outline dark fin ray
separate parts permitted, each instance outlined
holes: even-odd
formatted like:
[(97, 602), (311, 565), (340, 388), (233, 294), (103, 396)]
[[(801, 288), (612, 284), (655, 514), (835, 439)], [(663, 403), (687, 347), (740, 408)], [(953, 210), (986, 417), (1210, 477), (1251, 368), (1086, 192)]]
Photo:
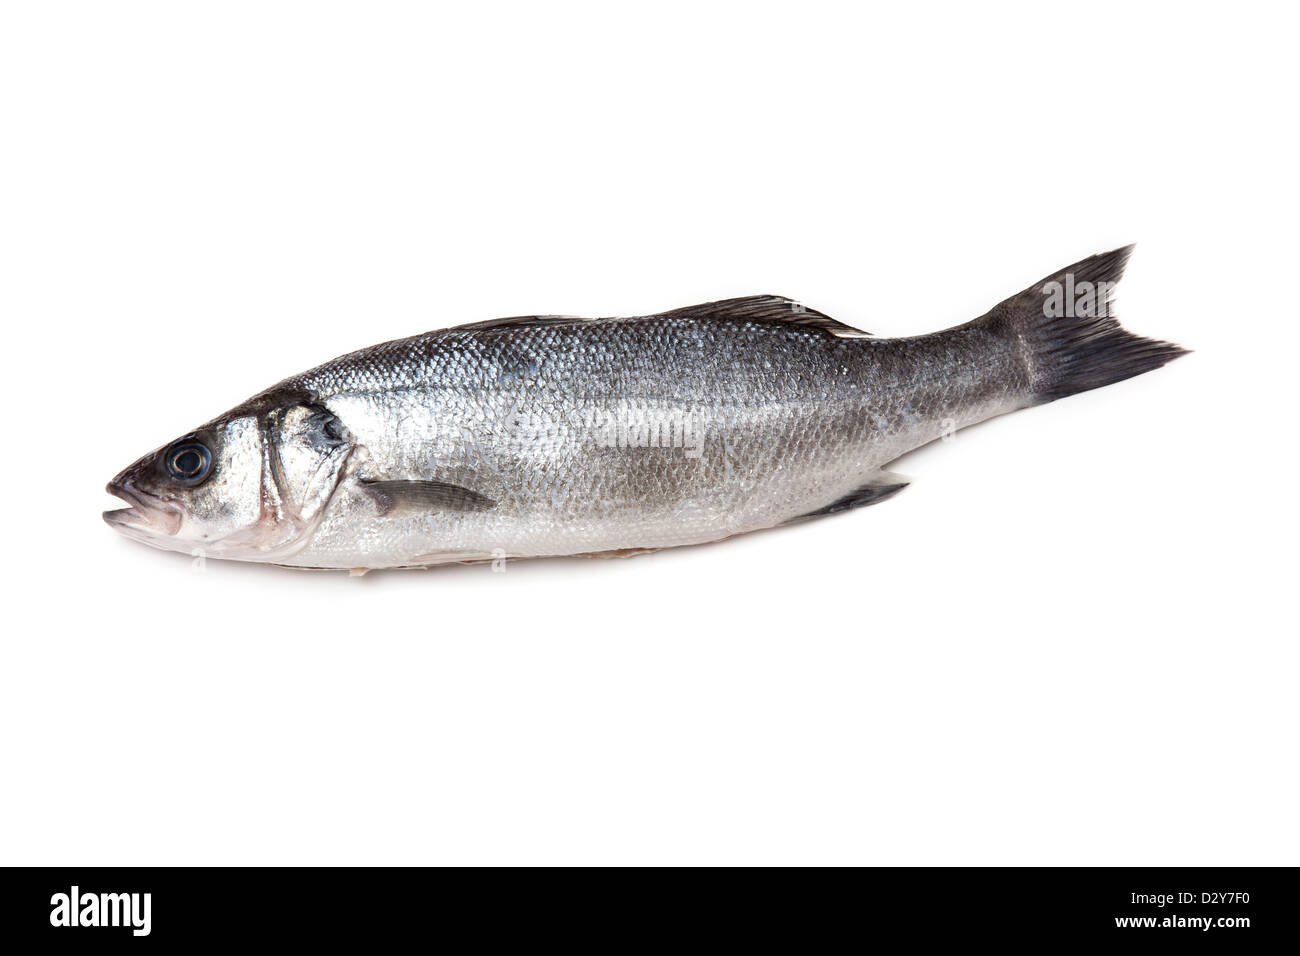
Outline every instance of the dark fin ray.
[(873, 505), (890, 498), (906, 487), (909, 482), (901, 476), (886, 472), (880, 472), (871, 481), (824, 507), (789, 520), (783, 523), (789, 525), (862, 507)]
[(841, 337), (871, 337), (869, 333), (848, 325), (790, 299), (771, 295), (759, 295), (711, 302), (647, 316), (622, 318), (614, 317), (589, 319), (573, 316), (521, 316), (488, 320), (456, 326), (454, 330), (478, 330), (519, 328), (637, 320), (671, 317), (742, 321), (774, 322), (817, 329)]
[(1112, 315), (1111, 299), (1134, 247), (1129, 246), (1089, 257), (1048, 276), (997, 306), (974, 323), (1015, 338), (1025, 352), (1035, 402), (1040, 404), (1131, 378), (1159, 367), (1187, 353), (1186, 349), (1168, 342), (1142, 337), (1125, 330)]
[(400, 516), (441, 511), (478, 512), (491, 509), (497, 504), (494, 500), (461, 486), (432, 480), (382, 480), (378, 481), (362, 481), (362, 486), (376, 501), (381, 516)]

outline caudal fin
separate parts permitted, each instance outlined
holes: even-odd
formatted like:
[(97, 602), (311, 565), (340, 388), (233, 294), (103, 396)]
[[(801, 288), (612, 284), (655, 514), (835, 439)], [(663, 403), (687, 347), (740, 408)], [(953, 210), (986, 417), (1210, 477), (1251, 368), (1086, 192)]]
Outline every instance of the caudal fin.
[(1035, 402), (1043, 403), (1127, 379), (1159, 367), (1188, 352), (1171, 343), (1138, 336), (1125, 330), (1111, 315), (1111, 298), (1134, 246), (1130, 245), (1107, 253), (1095, 255), (1056, 272), (996, 306), (976, 322), (1013, 336), (1023, 349)]

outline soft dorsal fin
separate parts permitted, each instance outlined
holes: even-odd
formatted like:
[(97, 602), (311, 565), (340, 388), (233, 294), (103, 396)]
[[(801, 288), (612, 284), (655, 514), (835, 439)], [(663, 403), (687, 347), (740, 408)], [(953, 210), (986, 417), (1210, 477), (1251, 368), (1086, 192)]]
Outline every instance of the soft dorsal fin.
[(818, 329), (840, 337), (862, 338), (871, 337), (869, 333), (848, 325), (790, 299), (771, 295), (759, 295), (710, 302), (646, 316), (630, 317), (612, 317), (591, 319), (574, 316), (554, 315), (520, 316), (488, 320), (456, 326), (454, 330), (475, 330), (517, 328), (602, 322), (636, 321), (667, 317), (776, 322)]

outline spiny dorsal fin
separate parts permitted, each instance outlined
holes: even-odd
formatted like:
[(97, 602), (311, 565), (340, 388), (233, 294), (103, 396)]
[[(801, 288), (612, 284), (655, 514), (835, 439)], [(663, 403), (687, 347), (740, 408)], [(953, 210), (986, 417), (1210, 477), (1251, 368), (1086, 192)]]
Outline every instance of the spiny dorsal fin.
[(668, 317), (778, 322), (818, 329), (840, 337), (859, 338), (871, 337), (869, 333), (848, 325), (790, 299), (771, 295), (760, 295), (716, 301), (647, 316), (627, 317), (583, 318), (575, 316), (551, 315), (520, 316), (488, 320), (456, 326), (455, 330), (475, 330), (517, 328), (599, 322), (634, 321)]
[(717, 301), (666, 312), (662, 316), (732, 319), (742, 321), (771, 321), (815, 328), (843, 337), (871, 337), (869, 333), (848, 325), (803, 305), (796, 300), (772, 295), (759, 295)]
[(562, 324), (571, 324), (596, 321), (575, 316), (553, 315), (534, 315), (532, 316), (517, 316), (487, 320), (454, 326), (454, 330), (480, 330), (485, 329), (529, 327)]

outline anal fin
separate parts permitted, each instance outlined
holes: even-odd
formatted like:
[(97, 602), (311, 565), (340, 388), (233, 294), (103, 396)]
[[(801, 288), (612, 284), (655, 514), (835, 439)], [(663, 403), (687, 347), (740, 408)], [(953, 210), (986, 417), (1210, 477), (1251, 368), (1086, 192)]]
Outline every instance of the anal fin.
[(909, 481), (902, 476), (888, 472), (879, 472), (867, 483), (825, 506), (824, 507), (786, 521), (785, 526), (878, 503), (891, 497), (906, 487)]

